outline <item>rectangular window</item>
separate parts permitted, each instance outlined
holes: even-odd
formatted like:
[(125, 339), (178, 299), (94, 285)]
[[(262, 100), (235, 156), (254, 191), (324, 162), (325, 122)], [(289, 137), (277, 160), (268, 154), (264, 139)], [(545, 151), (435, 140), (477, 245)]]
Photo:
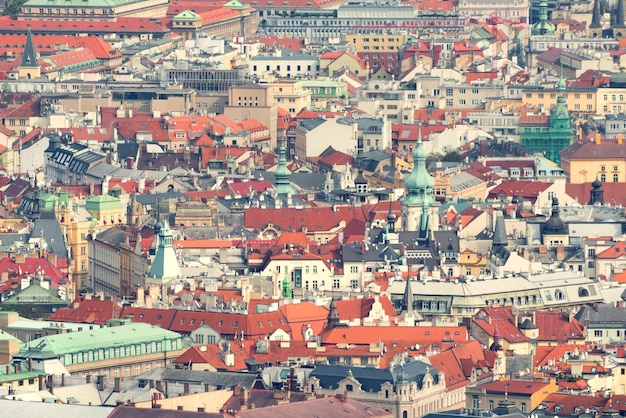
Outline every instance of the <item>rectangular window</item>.
[(594, 337), (602, 337), (603, 335), (603, 331), (601, 330), (594, 330)]
[(317, 266), (313, 266), (312, 268), (312, 272), (313, 274), (317, 274), (318, 273), (318, 269)]

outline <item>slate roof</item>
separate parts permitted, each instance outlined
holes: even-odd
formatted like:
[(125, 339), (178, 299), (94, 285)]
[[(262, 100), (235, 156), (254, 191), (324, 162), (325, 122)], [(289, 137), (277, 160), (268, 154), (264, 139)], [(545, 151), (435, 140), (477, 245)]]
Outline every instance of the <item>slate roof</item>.
[(607, 326), (608, 327), (619, 327), (623, 328), (623, 324), (626, 323), (626, 309), (614, 306), (615, 305), (603, 303), (592, 306), (584, 306), (575, 314), (575, 318), (582, 324), (587, 327), (591, 327), (595, 328)]
[(387, 369), (381, 369), (357, 367), (350, 367), (342, 365), (328, 365), (320, 364), (310, 373), (309, 378), (314, 377), (318, 379), (321, 387), (325, 389), (337, 389), (339, 382), (347, 377), (350, 370), (354, 378), (360, 382), (362, 386), (362, 390), (366, 392), (372, 391), (377, 392), (381, 390), (381, 385), (387, 382), (393, 384), (395, 380), (391, 372)]
[(228, 388), (232, 388), (237, 385), (241, 387), (251, 387), (257, 375), (250, 373), (224, 372), (218, 372), (200, 371), (165, 368), (161, 376), (161, 381), (176, 382), (198, 384), (207, 384), (211, 386), (218, 386)]
[(39, 238), (43, 237), (51, 250), (56, 254), (59, 259), (68, 259), (68, 251), (65, 242), (64, 235), (61, 230), (60, 226), (53, 212), (42, 212), (39, 219), (35, 220), (32, 231), (31, 238)]

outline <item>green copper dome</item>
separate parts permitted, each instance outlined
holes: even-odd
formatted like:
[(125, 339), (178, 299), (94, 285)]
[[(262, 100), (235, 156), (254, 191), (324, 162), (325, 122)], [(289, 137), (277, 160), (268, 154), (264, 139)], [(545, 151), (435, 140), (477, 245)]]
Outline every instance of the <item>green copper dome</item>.
[(539, 4), (539, 21), (532, 25), (531, 33), (534, 35), (553, 35), (556, 30), (556, 26), (548, 20), (548, 4), (547, 0), (541, 0)]
[(426, 159), (426, 155), (421, 138), (421, 128), (420, 134), (413, 152), (413, 157), (414, 163), (412, 172), (403, 180), (408, 191), (408, 195), (403, 201), (404, 204), (412, 204), (417, 205), (434, 203), (433, 192), (435, 182), (428, 172), (425, 165)]

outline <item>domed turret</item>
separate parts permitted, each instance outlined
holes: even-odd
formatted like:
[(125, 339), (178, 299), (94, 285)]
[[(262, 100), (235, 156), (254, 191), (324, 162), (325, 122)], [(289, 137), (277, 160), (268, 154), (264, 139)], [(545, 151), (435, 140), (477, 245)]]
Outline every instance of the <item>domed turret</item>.
[(547, 0), (541, 0), (539, 4), (539, 21), (532, 25), (531, 33), (534, 35), (551, 35), (555, 33), (556, 29), (555, 25), (551, 23), (548, 19), (548, 4)]
[(543, 230), (543, 234), (555, 235), (560, 234), (567, 234), (567, 228), (564, 222), (560, 217), (559, 212), (559, 204), (558, 200), (555, 196), (552, 201), (552, 214), (550, 218), (544, 225)]
[(413, 204), (417, 205), (434, 203), (433, 191), (435, 182), (426, 169), (426, 153), (423, 147), (421, 136), (421, 127), (420, 127), (418, 139), (415, 147), (413, 151), (413, 158), (414, 164), (412, 172), (403, 180), (408, 191), (408, 195), (403, 202), (405, 204)]

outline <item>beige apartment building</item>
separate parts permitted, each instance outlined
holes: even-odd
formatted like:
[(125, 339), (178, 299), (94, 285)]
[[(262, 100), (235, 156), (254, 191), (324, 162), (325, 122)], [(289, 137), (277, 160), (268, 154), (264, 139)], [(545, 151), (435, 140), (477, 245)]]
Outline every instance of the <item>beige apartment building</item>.
[(305, 89), (300, 81), (288, 79), (282, 79), (270, 84), (274, 89), (273, 93), (277, 105), (282, 108), (288, 111), (293, 118), (303, 109), (311, 107), (311, 92), (309, 89)]
[[(597, 97), (597, 91), (596, 87), (590, 87), (568, 86), (566, 93), (566, 103), (569, 110), (573, 112), (596, 113), (598, 108)], [(555, 86), (547, 88), (543, 87), (528, 86), (522, 90), (521, 99), (524, 104), (536, 108), (543, 108), (547, 110), (554, 107), (556, 104), (558, 94)]]
[(269, 146), (270, 150), (275, 150), (277, 146), (277, 130), (278, 108), (274, 95), (274, 86), (267, 84), (255, 84), (251, 83), (243, 85), (230, 87), (228, 95), (228, 104), (224, 108), (224, 115), (237, 123), (244, 120), (255, 119), (265, 126), (269, 127), (270, 139)]

